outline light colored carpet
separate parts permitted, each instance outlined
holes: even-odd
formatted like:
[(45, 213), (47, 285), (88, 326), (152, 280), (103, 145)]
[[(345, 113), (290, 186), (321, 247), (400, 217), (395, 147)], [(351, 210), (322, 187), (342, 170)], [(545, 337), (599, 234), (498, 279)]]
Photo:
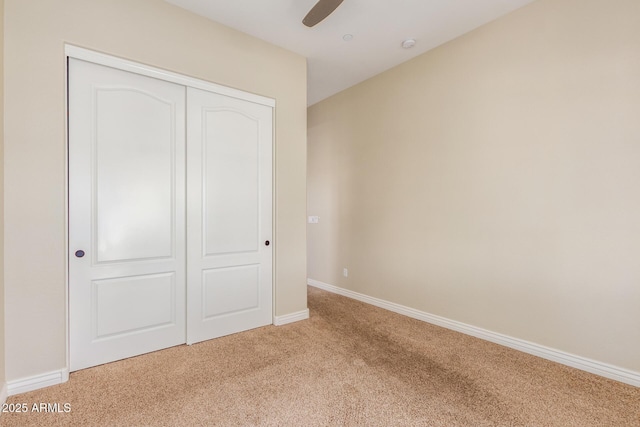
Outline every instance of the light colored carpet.
[(190, 346), (181, 346), (73, 373), (67, 383), (12, 397), (8, 403), (71, 403), (71, 413), (53, 413), (1, 414), (0, 425), (9, 426), (312, 426), (640, 426), (640, 389), (593, 375), (316, 289), (309, 288), (311, 319), (279, 327), (270, 326)]

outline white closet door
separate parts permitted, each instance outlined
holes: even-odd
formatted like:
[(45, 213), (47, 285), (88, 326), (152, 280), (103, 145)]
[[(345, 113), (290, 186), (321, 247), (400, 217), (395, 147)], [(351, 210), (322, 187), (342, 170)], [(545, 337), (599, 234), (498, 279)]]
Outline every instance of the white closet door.
[(69, 74), (69, 267), (70, 367), (72, 371), (184, 343), (186, 339), (185, 308), (185, 87), (171, 83), (70, 58)]
[(272, 108), (242, 100), (188, 87), (187, 98), (188, 111), (187, 140), (187, 217), (188, 221), (187, 252), (188, 256), (187, 289), (188, 322), (187, 342), (192, 343), (266, 325), (272, 323), (272, 192)]

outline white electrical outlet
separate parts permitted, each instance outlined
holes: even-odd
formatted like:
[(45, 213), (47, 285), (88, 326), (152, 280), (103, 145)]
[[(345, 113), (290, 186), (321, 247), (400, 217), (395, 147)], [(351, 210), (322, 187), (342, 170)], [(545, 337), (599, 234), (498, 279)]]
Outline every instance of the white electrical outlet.
[(315, 224), (315, 223), (319, 223), (319, 217), (317, 216), (308, 216), (308, 223)]
[(343, 270), (343, 275), (345, 278), (348, 277), (348, 270), (349, 269), (345, 268)]

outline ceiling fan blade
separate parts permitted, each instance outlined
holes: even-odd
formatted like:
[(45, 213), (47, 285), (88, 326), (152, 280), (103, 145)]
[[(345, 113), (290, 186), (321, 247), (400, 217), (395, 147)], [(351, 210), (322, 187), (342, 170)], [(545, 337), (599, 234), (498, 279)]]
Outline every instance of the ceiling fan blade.
[(304, 18), (302, 22), (308, 27), (312, 27), (314, 26), (323, 20), (328, 16), (341, 4), (343, 0), (319, 0), (316, 4), (308, 13)]

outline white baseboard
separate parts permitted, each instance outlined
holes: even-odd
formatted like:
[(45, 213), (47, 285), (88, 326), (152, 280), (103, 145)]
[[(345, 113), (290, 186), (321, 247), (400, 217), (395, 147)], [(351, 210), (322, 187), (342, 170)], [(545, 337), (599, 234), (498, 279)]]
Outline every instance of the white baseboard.
[(405, 306), (369, 296), (312, 279), (307, 280), (308, 285), (341, 295), (419, 320), (489, 341), (530, 354), (578, 369), (635, 386), (640, 388), (640, 373), (565, 352), (520, 339), (487, 330), (460, 322), (424, 312)]
[(307, 319), (309, 318), (309, 309), (304, 310), (300, 311), (281, 316), (275, 316), (273, 324), (276, 326), (280, 326), (291, 323)]
[(3, 381), (2, 386), (0, 389), (0, 405), (4, 404), (6, 401), (8, 396), (7, 383)]
[(8, 395), (11, 396), (35, 390), (53, 385), (64, 383), (69, 380), (69, 369), (64, 369), (50, 372), (7, 382), (7, 387)]

